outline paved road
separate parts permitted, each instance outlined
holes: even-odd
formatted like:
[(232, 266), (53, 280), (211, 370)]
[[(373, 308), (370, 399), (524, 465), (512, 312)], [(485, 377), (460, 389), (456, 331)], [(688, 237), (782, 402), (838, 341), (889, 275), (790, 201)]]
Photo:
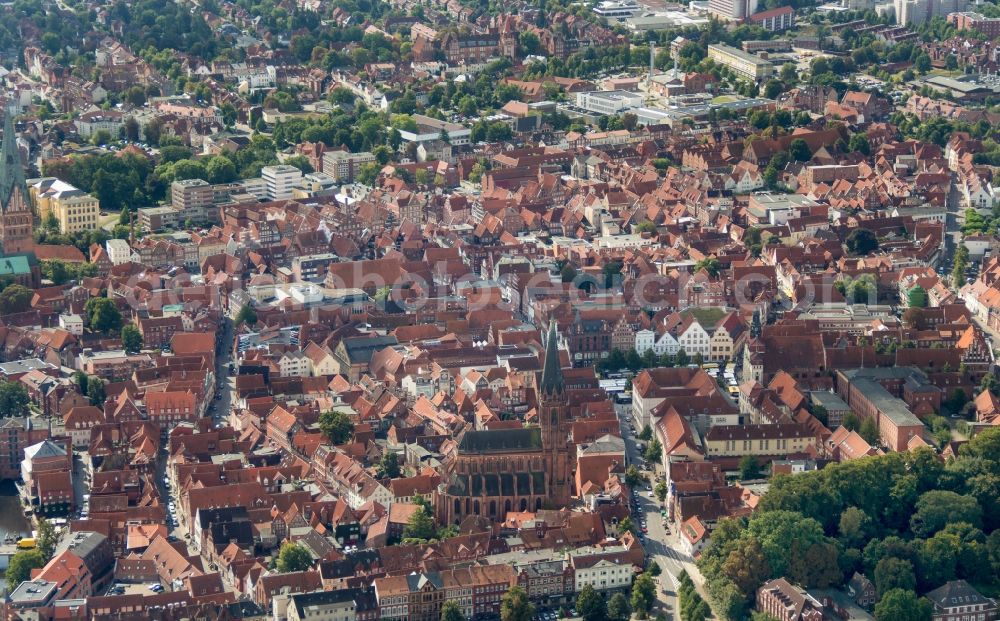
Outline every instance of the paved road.
[[(657, 598), (654, 614), (663, 612), (674, 618), (679, 615), (676, 599), (676, 577), (684, 569), (682, 553), (674, 548), (666, 529), (663, 524), (660, 512), (661, 506), (655, 497), (651, 497), (644, 484), (637, 491), (637, 506), (633, 511), (635, 521), (639, 522), (644, 519), (648, 533), (644, 535), (643, 543), (648, 557), (657, 563), (662, 571), (658, 579)], [(615, 405), (622, 428), (622, 433), (626, 448), (626, 463), (640, 467), (646, 464), (638, 452), (638, 440), (629, 428), (631, 418), (631, 405)], [(648, 487), (655, 487), (655, 481), (662, 478), (658, 467), (655, 472), (643, 471), (650, 480)]]

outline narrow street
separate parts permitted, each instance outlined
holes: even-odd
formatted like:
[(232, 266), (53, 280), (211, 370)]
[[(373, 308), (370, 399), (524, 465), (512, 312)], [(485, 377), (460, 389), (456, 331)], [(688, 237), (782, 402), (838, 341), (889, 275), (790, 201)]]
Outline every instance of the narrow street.
[[(677, 579), (681, 572), (686, 570), (694, 582), (699, 592), (703, 591), (703, 579), (695, 566), (692, 558), (680, 550), (675, 534), (664, 523), (660, 512), (662, 507), (651, 491), (659, 480), (663, 479), (662, 468), (657, 464), (648, 464), (652, 470), (643, 472), (649, 479), (648, 486), (642, 485), (637, 489), (635, 501), (637, 508), (633, 513), (637, 526), (643, 523), (648, 532), (643, 534), (643, 544), (649, 558), (657, 563), (662, 571), (657, 580), (657, 600), (653, 613), (666, 613), (671, 618), (680, 619), (676, 593)], [(631, 405), (616, 404), (616, 409), (620, 422), (626, 449), (626, 463), (640, 467), (646, 463), (639, 452), (639, 441), (629, 427), (631, 417)]]

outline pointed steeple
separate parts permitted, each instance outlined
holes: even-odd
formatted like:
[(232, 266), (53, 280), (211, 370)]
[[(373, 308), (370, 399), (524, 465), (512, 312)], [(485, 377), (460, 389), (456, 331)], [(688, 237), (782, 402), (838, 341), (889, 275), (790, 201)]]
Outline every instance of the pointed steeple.
[(16, 188), (20, 188), (22, 199), (27, 197), (26, 183), (19, 152), (17, 147), (12, 112), (8, 107), (4, 112), (4, 123), (2, 143), (0, 147), (0, 209), (6, 211), (10, 205), (11, 198)]
[(554, 395), (561, 394), (564, 390), (564, 380), (561, 368), (561, 363), (558, 346), (558, 336), (556, 328), (556, 323), (553, 319), (549, 325), (548, 335), (546, 339), (546, 347), (544, 363), (539, 389), (542, 395)]

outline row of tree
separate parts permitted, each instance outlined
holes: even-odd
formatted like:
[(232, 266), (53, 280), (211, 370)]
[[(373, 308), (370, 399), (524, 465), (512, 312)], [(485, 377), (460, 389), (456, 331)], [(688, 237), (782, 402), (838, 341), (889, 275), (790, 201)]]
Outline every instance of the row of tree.
[[(926, 620), (925, 605), (917, 596), (958, 577), (986, 587), (1000, 579), (1000, 442), (1000, 428), (983, 431), (962, 447), (958, 458), (943, 464), (931, 450), (887, 454), (828, 466), (822, 470), (793, 476), (773, 476), (769, 491), (751, 518), (721, 520), (699, 562), (716, 615), (726, 619), (743, 618), (760, 585), (773, 577), (785, 577), (808, 588), (839, 586), (858, 570), (873, 579), (885, 604), (875, 610), (878, 621), (901, 619)], [(914, 616), (894, 616), (902, 605)]]

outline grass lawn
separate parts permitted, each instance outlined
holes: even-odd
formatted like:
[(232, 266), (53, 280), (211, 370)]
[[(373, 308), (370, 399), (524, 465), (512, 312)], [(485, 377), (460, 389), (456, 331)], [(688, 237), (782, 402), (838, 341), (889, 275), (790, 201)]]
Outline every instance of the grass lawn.
[(717, 308), (693, 308), (682, 312), (693, 314), (698, 321), (703, 326), (713, 326), (727, 313), (723, 309)]
[(712, 103), (717, 103), (715, 104), (724, 103), (728, 103), (738, 101), (740, 98), (734, 95), (722, 95), (716, 97), (712, 99)]

